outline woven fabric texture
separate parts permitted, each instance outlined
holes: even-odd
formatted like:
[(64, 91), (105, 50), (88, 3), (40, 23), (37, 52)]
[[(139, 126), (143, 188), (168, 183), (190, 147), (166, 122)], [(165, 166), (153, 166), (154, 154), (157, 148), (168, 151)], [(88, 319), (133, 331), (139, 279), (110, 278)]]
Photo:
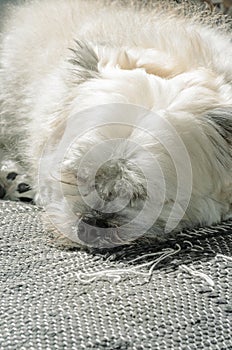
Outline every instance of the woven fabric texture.
[[(153, 253), (161, 248), (138, 245), (110, 253), (93, 253), (58, 247), (43, 229), (41, 221), (41, 213), (37, 208), (30, 205), (0, 201), (0, 350), (33, 349), (110, 349), (156, 349), (161, 350), (180, 349), (191, 350), (210, 349), (225, 350), (232, 349), (231, 336), (232, 307), (231, 302), (232, 261), (231, 254), (232, 248), (231, 221), (213, 228), (196, 230), (192, 233), (186, 232), (181, 234), (177, 246), (173, 239), (166, 243), (162, 250), (167, 252), (179, 246), (177, 254), (170, 256), (155, 266), (149, 280), (146, 275), (150, 268), (141, 264), (155, 258), (149, 255), (143, 260), (130, 261), (144, 254)], [(113, 272), (103, 275), (94, 274), (96, 278), (89, 279), (88, 274), (108, 269), (121, 271), (121, 280), (115, 280)], [(128, 269), (132, 264), (141, 274), (130, 273)]]

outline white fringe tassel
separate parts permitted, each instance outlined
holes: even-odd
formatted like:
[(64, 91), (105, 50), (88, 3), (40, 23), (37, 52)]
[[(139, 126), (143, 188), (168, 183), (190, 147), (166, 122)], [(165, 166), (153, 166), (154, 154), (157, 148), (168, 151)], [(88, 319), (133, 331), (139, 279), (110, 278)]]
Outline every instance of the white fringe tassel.
[[(111, 279), (114, 284), (119, 282), (124, 274), (132, 274), (147, 277), (149, 281), (152, 276), (153, 271), (158, 264), (165, 259), (169, 257), (178, 253), (182, 249), (178, 244), (176, 250), (172, 249), (166, 249), (159, 252), (152, 253), (143, 255), (130, 261), (129, 260), (129, 264), (133, 263), (145, 258), (160, 255), (159, 257), (154, 260), (134, 266), (126, 268), (116, 269), (108, 269), (91, 273), (83, 273), (81, 272), (77, 274), (78, 280), (82, 283), (89, 284), (97, 280), (106, 279)], [(148, 272), (141, 271), (141, 268), (150, 267)]]

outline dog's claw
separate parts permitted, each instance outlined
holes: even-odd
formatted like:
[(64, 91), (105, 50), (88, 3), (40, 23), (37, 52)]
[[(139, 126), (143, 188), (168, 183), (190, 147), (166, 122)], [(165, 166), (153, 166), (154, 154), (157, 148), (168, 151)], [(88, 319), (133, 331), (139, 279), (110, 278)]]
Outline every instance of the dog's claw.
[(6, 193), (6, 192), (3, 186), (0, 185), (0, 199), (3, 199)]
[(14, 178), (16, 178), (18, 174), (15, 172), (12, 172), (8, 173), (6, 177), (8, 181), (9, 180), (13, 180), (12, 181), (16, 179)]
[(17, 190), (19, 193), (23, 193), (28, 191), (32, 189), (31, 188), (28, 184), (24, 183), (20, 183), (17, 188)]
[(23, 202), (30, 203), (34, 202), (33, 201), (33, 199), (28, 197), (19, 197), (19, 200)]

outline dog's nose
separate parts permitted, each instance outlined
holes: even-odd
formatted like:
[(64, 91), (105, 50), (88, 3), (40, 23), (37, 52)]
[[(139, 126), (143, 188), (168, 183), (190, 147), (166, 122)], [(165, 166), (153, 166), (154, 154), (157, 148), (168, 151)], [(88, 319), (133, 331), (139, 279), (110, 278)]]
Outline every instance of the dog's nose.
[(80, 221), (77, 228), (77, 235), (79, 240), (85, 245), (90, 247), (99, 248), (111, 248), (123, 244), (122, 239), (118, 235), (117, 228), (109, 223), (107, 220), (101, 218), (87, 217), (83, 217)]
[(97, 228), (109, 228), (110, 226), (111, 225), (107, 222), (106, 218), (105, 220), (101, 218), (87, 217), (83, 217), (82, 220), (82, 222), (88, 224), (90, 226)]

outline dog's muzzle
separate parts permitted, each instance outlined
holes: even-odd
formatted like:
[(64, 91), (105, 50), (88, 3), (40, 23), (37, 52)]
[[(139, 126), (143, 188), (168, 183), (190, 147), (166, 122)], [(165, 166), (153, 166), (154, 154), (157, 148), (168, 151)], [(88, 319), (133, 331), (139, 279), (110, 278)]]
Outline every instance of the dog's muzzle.
[(80, 241), (82, 245), (90, 247), (102, 249), (107, 248), (111, 248), (123, 245), (127, 243), (125, 239), (116, 226), (109, 223), (107, 219), (90, 217), (86, 216), (81, 219), (78, 224), (77, 229), (77, 236)]

